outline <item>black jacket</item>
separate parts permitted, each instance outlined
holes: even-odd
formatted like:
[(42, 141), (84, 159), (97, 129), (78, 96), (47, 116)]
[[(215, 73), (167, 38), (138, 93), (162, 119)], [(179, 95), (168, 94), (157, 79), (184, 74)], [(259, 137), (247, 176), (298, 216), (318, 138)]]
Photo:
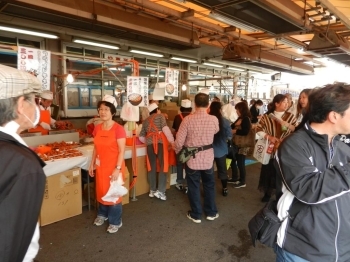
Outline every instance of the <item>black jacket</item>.
[(258, 118), (256, 117), (258, 117), (260, 112), (259, 111), (256, 107), (257, 106), (253, 105), (250, 107), (251, 119), (251, 123), (258, 123)]
[(43, 171), (44, 162), (30, 149), (20, 143), (12, 137), (0, 131), (0, 203), (0, 262), (22, 262), (32, 238), (38, 219), (42, 202), (45, 185), (46, 177)]
[(282, 248), (287, 251), (310, 261), (325, 262), (336, 261), (340, 262), (350, 261), (350, 239), (349, 235), (350, 229), (350, 148), (339, 140), (339, 136), (332, 139), (330, 151), (327, 135), (319, 135), (312, 130), (307, 122), (304, 127), (288, 137), (281, 145), (275, 157), (275, 164), (277, 171), (277, 197), (279, 201), (279, 215), (284, 216), (285, 212), (290, 212), (289, 216), (284, 222), (285, 228), (281, 227), (278, 242)]

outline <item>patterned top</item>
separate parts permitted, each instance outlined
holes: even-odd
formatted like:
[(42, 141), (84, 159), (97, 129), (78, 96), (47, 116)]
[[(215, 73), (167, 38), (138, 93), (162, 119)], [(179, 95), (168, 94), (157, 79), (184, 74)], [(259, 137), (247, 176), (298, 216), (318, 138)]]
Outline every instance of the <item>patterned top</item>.
[[(218, 119), (214, 116), (207, 114), (205, 110), (196, 110), (194, 113), (186, 117), (182, 122), (176, 137), (175, 146), (175, 150), (177, 154), (183, 146), (190, 147), (198, 147), (213, 144), (214, 136), (219, 130), (219, 126)], [(195, 158), (191, 158), (187, 163), (188, 167), (194, 170), (205, 170), (209, 169), (213, 167), (214, 153), (213, 149), (211, 147), (210, 149), (203, 151), (198, 152), (195, 156)]]
[[(142, 128), (140, 133), (139, 136), (142, 137), (146, 137), (146, 144), (149, 145), (153, 145), (153, 141), (152, 137), (147, 137), (147, 134), (152, 132), (162, 132), (163, 127), (167, 126), (165, 118), (162, 114), (156, 114), (154, 117), (153, 114), (147, 118), (146, 119), (142, 124)], [(153, 118), (154, 125), (157, 129), (156, 131), (150, 124), (150, 120), (151, 122)], [(158, 139), (158, 143), (163, 143), (161, 139)]]
[[(288, 136), (291, 132), (291, 131), (288, 127), (286, 131), (282, 131), (282, 127), (281, 124), (276, 121), (272, 119), (266, 114), (264, 114), (258, 124), (256, 130), (257, 132), (261, 132), (261, 131), (269, 135), (277, 138), (282, 139)], [(281, 118), (282, 120), (287, 122), (294, 126), (296, 126), (296, 120), (293, 114), (286, 112), (285, 111)]]

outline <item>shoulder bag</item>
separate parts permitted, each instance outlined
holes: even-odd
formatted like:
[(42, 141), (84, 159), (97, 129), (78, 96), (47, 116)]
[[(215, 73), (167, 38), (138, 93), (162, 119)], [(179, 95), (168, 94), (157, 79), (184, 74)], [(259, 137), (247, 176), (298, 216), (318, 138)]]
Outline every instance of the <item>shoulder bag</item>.
[(210, 145), (207, 145), (199, 147), (183, 147), (178, 154), (178, 160), (179, 162), (184, 164), (185, 163), (192, 157), (195, 158), (195, 156), (198, 152), (203, 151), (209, 149), (213, 147), (211, 143)]
[(255, 145), (255, 139), (256, 133), (255, 128), (252, 127), (252, 125), (251, 123), (249, 133), (245, 136), (243, 136), (235, 134), (234, 137), (234, 144), (238, 146), (239, 148), (254, 147)]

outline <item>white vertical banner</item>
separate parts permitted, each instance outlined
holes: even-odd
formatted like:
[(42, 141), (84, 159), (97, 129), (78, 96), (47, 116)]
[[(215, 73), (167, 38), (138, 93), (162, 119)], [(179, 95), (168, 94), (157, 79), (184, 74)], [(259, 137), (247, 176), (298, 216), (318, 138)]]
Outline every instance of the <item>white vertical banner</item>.
[(148, 105), (148, 81), (149, 81), (148, 77), (131, 76), (127, 76), (127, 100), (131, 105), (136, 106), (147, 107)]
[(166, 82), (165, 91), (165, 96), (169, 96), (178, 97), (179, 78), (179, 72), (180, 71), (168, 68), (166, 69), (165, 78), (165, 84)]
[(18, 49), (18, 53), (17, 66), (19, 70), (25, 71), (30, 73), (35, 76), (41, 81), (43, 90), (50, 90), (50, 77), (51, 73), (50, 69), (51, 63), (51, 55), (50, 51), (42, 50), (38, 49), (19, 46)]

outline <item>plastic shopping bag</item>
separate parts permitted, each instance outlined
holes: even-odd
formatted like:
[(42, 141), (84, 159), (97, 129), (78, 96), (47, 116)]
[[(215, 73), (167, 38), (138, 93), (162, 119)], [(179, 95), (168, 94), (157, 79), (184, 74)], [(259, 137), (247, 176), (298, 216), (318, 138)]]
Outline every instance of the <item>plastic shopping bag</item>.
[(269, 141), (266, 139), (259, 139), (255, 145), (253, 155), (254, 159), (255, 158), (261, 163), (265, 165), (268, 164), (272, 154), (268, 153), (269, 145)]
[(229, 169), (231, 165), (232, 159), (226, 158), (226, 165), (227, 171)]
[(127, 194), (128, 193), (128, 189), (123, 186), (124, 183), (121, 177), (121, 175), (120, 173), (117, 181), (110, 182), (110, 186), (108, 191), (105, 196), (101, 197), (103, 201), (115, 203), (119, 198)]

